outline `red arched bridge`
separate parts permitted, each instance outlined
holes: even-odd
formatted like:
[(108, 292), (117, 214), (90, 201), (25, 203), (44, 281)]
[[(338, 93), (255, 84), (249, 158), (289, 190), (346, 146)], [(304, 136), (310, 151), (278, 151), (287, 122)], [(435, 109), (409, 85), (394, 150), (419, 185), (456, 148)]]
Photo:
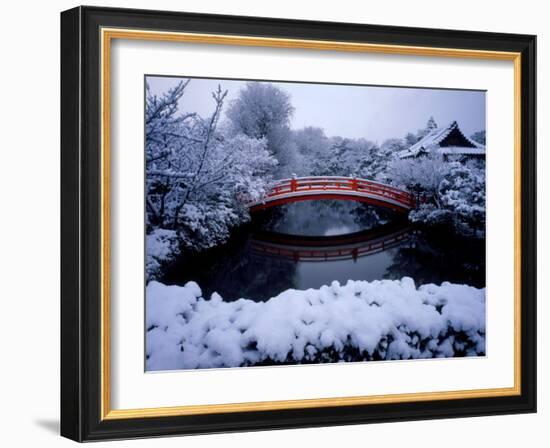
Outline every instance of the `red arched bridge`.
[(287, 179), (277, 181), (263, 198), (249, 204), (251, 213), (275, 206), (301, 201), (331, 199), (356, 201), (388, 208), (401, 212), (406, 212), (414, 208), (415, 198), (408, 192), (382, 183), (364, 179), (351, 177), (323, 176), (312, 176)]

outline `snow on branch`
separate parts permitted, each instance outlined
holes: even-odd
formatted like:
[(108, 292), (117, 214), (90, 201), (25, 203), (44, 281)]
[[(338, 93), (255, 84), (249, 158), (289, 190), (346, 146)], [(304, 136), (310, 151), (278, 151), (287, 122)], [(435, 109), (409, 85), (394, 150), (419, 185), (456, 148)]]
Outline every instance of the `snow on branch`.
[(210, 95), (215, 104), (213, 113), (204, 119), (195, 113), (182, 113), (183, 93), (189, 82), (185, 81), (158, 98), (148, 91), (146, 117), (147, 227), (149, 234), (156, 229), (175, 230), (182, 247), (194, 250), (202, 250), (224, 241), (228, 236), (231, 228), (250, 219), (246, 205), (248, 198), (256, 198), (264, 195), (272, 176), (272, 168), (278, 164), (266, 148), (266, 139), (249, 137), (240, 133), (229, 132), (226, 126), (220, 126), (224, 104), (228, 92), (219, 87)]

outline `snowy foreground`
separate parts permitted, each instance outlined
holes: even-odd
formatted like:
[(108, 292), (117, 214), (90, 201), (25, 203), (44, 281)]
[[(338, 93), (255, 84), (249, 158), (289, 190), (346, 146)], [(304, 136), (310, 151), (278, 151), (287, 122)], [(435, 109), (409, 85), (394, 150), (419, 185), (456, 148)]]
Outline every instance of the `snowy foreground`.
[(208, 300), (202, 299), (199, 285), (190, 281), (183, 287), (166, 285), (153, 281), (148, 284), (146, 294), (146, 370), (187, 369), (260, 365), (403, 359), (485, 355), (485, 290), (463, 285), (444, 283), (440, 286), (429, 284), (416, 288), (412, 279), (405, 277), (401, 280), (363, 281), (350, 281), (342, 287), (337, 281), (328, 286), (304, 291), (288, 290), (266, 302), (259, 302), (243, 299), (233, 302), (226, 302), (216, 293)]

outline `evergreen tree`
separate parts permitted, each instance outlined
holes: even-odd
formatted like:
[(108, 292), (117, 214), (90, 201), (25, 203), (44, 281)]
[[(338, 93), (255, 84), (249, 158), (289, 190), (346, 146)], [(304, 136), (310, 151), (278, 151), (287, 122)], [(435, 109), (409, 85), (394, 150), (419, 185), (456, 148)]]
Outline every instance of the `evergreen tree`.
[(438, 128), (437, 124), (434, 119), (433, 116), (431, 116), (428, 121), (426, 127), (427, 130), (430, 131), (434, 130), (434, 129)]

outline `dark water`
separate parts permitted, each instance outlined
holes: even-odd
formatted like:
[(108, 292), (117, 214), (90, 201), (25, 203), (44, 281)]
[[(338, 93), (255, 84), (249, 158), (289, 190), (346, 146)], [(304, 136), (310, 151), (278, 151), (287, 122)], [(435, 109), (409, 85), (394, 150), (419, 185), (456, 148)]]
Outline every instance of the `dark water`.
[(421, 231), (410, 226), (404, 216), (370, 206), (342, 201), (318, 201), (290, 204), (255, 216), (251, 223), (237, 230), (226, 244), (203, 253), (183, 256), (169, 267), (161, 282), (182, 285), (191, 279), (201, 286), (205, 298), (217, 291), (226, 301), (244, 298), (260, 301), (266, 300), (290, 288), (298, 289), (317, 288), (337, 280), (342, 283), (352, 280), (400, 279), (404, 276), (412, 277), (417, 284), (450, 282), (485, 287), (485, 240), (467, 240), (445, 231)]

